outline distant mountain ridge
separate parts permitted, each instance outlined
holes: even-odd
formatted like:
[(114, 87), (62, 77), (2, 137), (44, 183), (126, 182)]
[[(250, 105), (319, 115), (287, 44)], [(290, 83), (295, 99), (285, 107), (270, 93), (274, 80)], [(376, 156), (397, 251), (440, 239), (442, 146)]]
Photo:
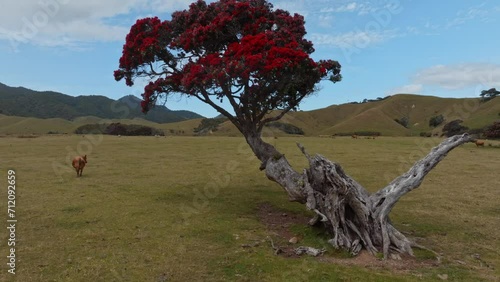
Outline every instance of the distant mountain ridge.
[(4, 84), (0, 83), (0, 114), (11, 116), (31, 117), (40, 118), (60, 118), (68, 120), (73, 120), (78, 117), (93, 116), (101, 118), (118, 119), (127, 119), (140, 118), (158, 123), (169, 123), (204, 117), (194, 112), (188, 111), (173, 111), (164, 106), (159, 105), (155, 107), (147, 114), (143, 114), (140, 109), (140, 99), (132, 95), (128, 95), (116, 100), (103, 96), (94, 95), (73, 97), (62, 93), (51, 91), (36, 91), (22, 87), (11, 87)]
[[(157, 105), (153, 110), (153, 111), (158, 110), (176, 114), (177, 115), (184, 118), (185, 119), (191, 119), (202, 118), (204, 117), (194, 112), (186, 110), (172, 110), (165, 106), (161, 105)], [(140, 105), (141, 99), (140, 99), (135, 96), (131, 95), (127, 95), (117, 100), (124, 103), (129, 106), (128, 107), (132, 109), (136, 109), (140, 110)]]

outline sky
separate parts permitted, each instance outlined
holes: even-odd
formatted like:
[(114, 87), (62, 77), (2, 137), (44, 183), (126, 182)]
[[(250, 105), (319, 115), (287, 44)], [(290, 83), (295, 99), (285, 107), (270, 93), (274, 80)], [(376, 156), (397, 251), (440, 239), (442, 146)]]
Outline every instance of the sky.
[[(342, 66), (343, 81), (335, 84), (321, 81), (318, 92), (304, 100), (299, 109), (308, 110), (322, 108), (331, 105), (377, 98), (400, 93), (407, 93), (445, 97), (478, 97), (482, 90), (500, 86), (500, 38), (498, 30), (500, 14), (500, 0), (447, 0), (270, 0), (274, 7), (303, 15), (306, 22), (307, 38), (313, 42), (316, 51), (312, 55), (313, 60), (330, 59), (339, 61)], [(15, 87), (20, 86), (40, 91), (51, 90), (74, 96), (83, 95), (101, 95), (116, 99), (130, 94), (140, 97), (146, 81), (137, 83), (132, 88), (114, 80), (113, 71), (117, 69), (126, 35), (137, 19), (154, 16), (168, 21), (172, 12), (189, 8), (190, 0), (85, 0), (25, 0), (21, 1), (2, 1), (0, 12), (0, 82)], [(195, 99), (178, 96), (168, 100), (166, 106), (174, 110), (192, 110), (206, 117), (218, 116), (217, 111)]]

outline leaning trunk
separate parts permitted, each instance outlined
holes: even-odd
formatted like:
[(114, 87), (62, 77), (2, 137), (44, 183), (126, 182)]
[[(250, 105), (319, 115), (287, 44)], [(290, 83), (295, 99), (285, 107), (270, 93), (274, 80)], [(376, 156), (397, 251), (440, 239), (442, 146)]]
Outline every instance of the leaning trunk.
[[(294, 170), (283, 155), (273, 146), (263, 141), (259, 134), (254, 131), (248, 131), (243, 133), (248, 144), (256, 156), (261, 162), (260, 170), (266, 170), (266, 174), (268, 178), (278, 183), (285, 189), (289, 196), (290, 201), (294, 201), (302, 203), (306, 203), (306, 199), (303, 194), (303, 190), (300, 185), (296, 185), (301, 182), (304, 176)], [(271, 167), (275, 167), (280, 171), (276, 171), (271, 174), (268, 173), (272, 171)]]
[(358, 254), (363, 248), (374, 254), (381, 251), (386, 259), (391, 255), (406, 254), (413, 255), (411, 247), (413, 243), (394, 227), (389, 218), (389, 214), (396, 203), (402, 196), (419, 186), (429, 171), (437, 165), (446, 155), (450, 151), (460, 145), (472, 140), (468, 134), (448, 138), (436, 147), (425, 157), (416, 163), (409, 171), (393, 180), (389, 185), (372, 194), (344, 172), (341, 166), (319, 155), (311, 157), (299, 143), (299, 147), (309, 161), (309, 168), (300, 173), (294, 170), (283, 155), (278, 152), (273, 146), (265, 142), (258, 136), (245, 135), (248, 143), (256, 155), (262, 162), (261, 169), (265, 169), (267, 177), (281, 185), (287, 192), (290, 200), (306, 204), (307, 208), (315, 213), (315, 217), (310, 221), (310, 225), (320, 223), (330, 232), (332, 237), (329, 241), (334, 247), (347, 250), (354, 255)]

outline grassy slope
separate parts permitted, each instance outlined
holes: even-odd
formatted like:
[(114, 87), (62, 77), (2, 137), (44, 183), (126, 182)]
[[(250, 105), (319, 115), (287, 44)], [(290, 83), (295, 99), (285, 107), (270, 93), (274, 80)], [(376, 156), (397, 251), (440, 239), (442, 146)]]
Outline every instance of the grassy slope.
[(45, 134), (50, 131), (67, 132), (71, 132), (75, 126), (73, 122), (59, 118), (43, 119), (0, 115), (0, 133), (3, 134)]
[(320, 132), (322, 134), (330, 134), (351, 132), (360, 131), (374, 131), (379, 132), (383, 135), (394, 135), (398, 136), (405, 135), (407, 130), (402, 126), (389, 117), (379, 110), (375, 108), (371, 108), (353, 117), (343, 121), (335, 125)]
[[(379, 131), (382, 135), (399, 136), (415, 136), (422, 132), (428, 132), (432, 131), (441, 132), (441, 128), (433, 129), (428, 126), (431, 117), (441, 114), (445, 115), (448, 121), (459, 118), (464, 120), (464, 125), (470, 128), (481, 128), (500, 118), (500, 98), (492, 100), (486, 103), (479, 103), (479, 99), (471, 98), (464, 99), (442, 98), (427, 96), (404, 94), (400, 94), (385, 100), (361, 104), (350, 104), (336, 105), (317, 110), (292, 112), (282, 118), (281, 122), (290, 123), (303, 129), (307, 136), (330, 135), (338, 133), (361, 131)], [(229, 122), (221, 126), (216, 135), (239, 136), (239, 132)], [(405, 116), (410, 116), (409, 129), (405, 128), (394, 121), (395, 117), (399, 119)], [(282, 136), (285, 134), (278, 132), (267, 132), (271, 135)]]
[[(495, 120), (500, 119), (500, 97), (484, 103), (479, 103), (479, 99), (472, 98), (462, 99), (443, 98), (405, 94), (400, 94), (385, 100), (361, 104), (347, 104), (331, 106), (326, 108), (310, 111), (301, 111), (289, 113), (283, 117), (282, 122), (290, 123), (303, 129), (307, 136), (329, 135), (339, 133), (361, 131), (378, 131), (383, 135), (402, 136), (417, 135), (421, 132), (435, 131), (440, 133), (440, 128), (434, 129), (427, 126), (431, 117), (441, 114), (445, 115), (448, 121), (458, 118), (464, 120), (464, 125), (470, 128), (480, 128), (490, 124)], [(176, 123), (158, 124), (141, 119), (125, 120), (104, 120), (94, 117), (82, 117), (74, 120), (72, 126), (68, 122), (58, 119), (32, 119), (8, 117), (0, 115), (0, 134), (23, 134), (30, 133), (43, 134), (49, 131), (55, 131), (63, 133), (70, 133), (79, 126), (87, 123), (110, 122), (134, 123), (152, 126), (163, 130), (168, 134), (171, 129), (177, 132), (184, 131), (184, 135), (192, 135), (192, 130), (198, 126), (200, 119), (195, 119)], [(232, 124), (226, 122), (212, 135), (225, 136), (240, 136), (240, 134)], [(394, 121), (395, 117), (399, 119), (405, 116), (410, 116), (409, 129), (405, 128)], [(267, 130), (264, 135), (284, 136), (285, 134), (276, 130)]]
[[(315, 111), (291, 113), (298, 121), (308, 120), (309, 135), (324, 135), (344, 132), (365, 131), (378, 131), (385, 135), (418, 135), (419, 132), (432, 130), (428, 125), (430, 118), (436, 115), (442, 114), (447, 116), (449, 120), (460, 118), (464, 120), (464, 125), (474, 128), (482, 127), (490, 124), (499, 117), (500, 109), (500, 99), (495, 99), (485, 103), (478, 103), (479, 99), (462, 99), (440, 98), (428, 96), (401, 94), (385, 100), (361, 104), (347, 104), (329, 107)], [(405, 116), (410, 116), (410, 125), (408, 130), (394, 122), (395, 117), (399, 119)]]
[(500, 120), (500, 98), (496, 98), (487, 102), (479, 104), (478, 110), (473, 114), (471, 114), (469, 118), (465, 120), (464, 124), (471, 128), (480, 128), (487, 124), (487, 125), (491, 124), (491, 120)]
[[(193, 135), (193, 129), (197, 128), (200, 123), (202, 119), (201, 118), (197, 119), (192, 119), (180, 122), (151, 125), (154, 127), (162, 130), (168, 135), (172, 135), (171, 131), (172, 129), (175, 133), (173, 134), (180, 135)], [(182, 131), (183, 133), (180, 132)]]
[(166, 133), (169, 128), (180, 129), (187, 129), (191, 124), (192, 126), (191, 130), (198, 125), (201, 119), (196, 119), (170, 124), (160, 124), (140, 118), (128, 119), (104, 119), (93, 116), (79, 117), (71, 121), (56, 118), (48, 119), (44, 119), (19, 117), (0, 115), (0, 134), (45, 134), (50, 131), (60, 133), (73, 133), (76, 128), (85, 124), (104, 123), (114, 123), (119, 122), (125, 124), (135, 124), (149, 126), (165, 130)]
[[(440, 281), (437, 274), (447, 274), (451, 281), (469, 281), (492, 280), (499, 275), (500, 247), (498, 238), (498, 189), (500, 182), (496, 174), (500, 165), (500, 150), (488, 147), (480, 148), (467, 144), (453, 151), (426, 179), (420, 188), (405, 196), (394, 209), (391, 219), (399, 229), (443, 255), (443, 263), (438, 266), (417, 267), (408, 271), (393, 271), (389, 268), (369, 268), (346, 266), (311, 258), (288, 259), (275, 255), (267, 242), (253, 249), (240, 246), (273, 236), (258, 219), (255, 212), (260, 203), (270, 203), (284, 212), (311, 216), (302, 205), (288, 202), (285, 193), (258, 170), (259, 164), (242, 138), (171, 137), (167, 138), (95, 136), (44, 136), (37, 138), (0, 137), (0, 147), (4, 148), (0, 162), (0, 176), (5, 179), (7, 168), (15, 169), (17, 178), (18, 245), (16, 254), (19, 260), (16, 281), (160, 281), (164, 273), (173, 281)], [(416, 157), (440, 140), (432, 139), (382, 137), (376, 140), (341, 138), (300, 138), (310, 153), (320, 153), (341, 163), (349, 174), (372, 191), (386, 184), (400, 169), (405, 170)], [(299, 169), (307, 164), (295, 145), (296, 137), (270, 140)], [(77, 178), (69, 166), (68, 149), (85, 151), (90, 157), (82, 178)], [(327, 246), (326, 242), (317, 236), (315, 231), (305, 226), (298, 226), (294, 229), (308, 237), (307, 244), (317, 247)], [(345, 256), (329, 248), (325, 259)], [(479, 254), (482, 260), (496, 269), (489, 268), (470, 255)], [(5, 243), (7, 234), (2, 231), (0, 239)], [(421, 260), (430, 254), (418, 252)], [(0, 207), (4, 211), (6, 200), (1, 200)], [(5, 276), (5, 263), (2, 271)]]

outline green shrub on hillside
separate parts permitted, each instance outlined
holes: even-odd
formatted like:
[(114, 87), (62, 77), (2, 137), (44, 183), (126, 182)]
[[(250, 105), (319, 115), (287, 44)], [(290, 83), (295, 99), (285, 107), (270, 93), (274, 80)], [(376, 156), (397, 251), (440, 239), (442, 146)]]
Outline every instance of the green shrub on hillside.
[(400, 119), (394, 119), (394, 121), (395, 121), (406, 128), (408, 128), (409, 122), (409, 118), (407, 117), (403, 117)]
[(278, 122), (272, 122), (268, 124), (266, 124), (266, 127), (269, 127), (278, 129), (288, 134), (292, 134), (303, 135), (305, 134), (303, 130), (302, 129), (298, 127), (288, 123)]
[(481, 136), (483, 133), (485, 129), (486, 128), (473, 128), (475, 129), (470, 129), (466, 131), (470, 134), (473, 134), (479, 136)]
[(79, 127), (75, 130), (75, 134), (104, 134), (105, 131), (107, 126), (106, 124), (87, 124)]
[(429, 121), (429, 126), (432, 127), (436, 127), (442, 124), (444, 121), (445, 120), (443, 115), (441, 114), (437, 116), (433, 116)]
[(468, 129), (468, 127), (462, 126), (463, 125), (459, 124), (463, 122), (463, 120), (457, 119), (458, 120), (454, 120), (446, 124), (443, 128), (443, 135), (450, 137), (454, 135), (465, 133)]
[(486, 102), (500, 95), (500, 91), (496, 90), (496, 88), (492, 88), (488, 90), (482, 90), (480, 96), (481, 96), (481, 100), (482, 102)]
[(126, 126), (120, 123), (113, 123), (109, 125), (106, 128), (104, 133), (106, 134), (113, 135), (127, 135), (127, 130)]
[(161, 130), (147, 126), (134, 124), (130, 125), (118, 123), (112, 123), (110, 124), (88, 124), (78, 127), (75, 131), (76, 134), (102, 134), (113, 135), (136, 136), (149, 136), (158, 135), (163, 136), (164, 132)]
[(485, 137), (495, 139), (500, 138), (500, 121), (495, 121), (492, 125), (488, 126), (484, 132), (484, 135)]
[(218, 130), (218, 126), (224, 122), (228, 119), (224, 117), (225, 118), (208, 118), (202, 119), (200, 123), (197, 128), (194, 128), (194, 132), (198, 134), (208, 133), (210, 131), (214, 132)]

